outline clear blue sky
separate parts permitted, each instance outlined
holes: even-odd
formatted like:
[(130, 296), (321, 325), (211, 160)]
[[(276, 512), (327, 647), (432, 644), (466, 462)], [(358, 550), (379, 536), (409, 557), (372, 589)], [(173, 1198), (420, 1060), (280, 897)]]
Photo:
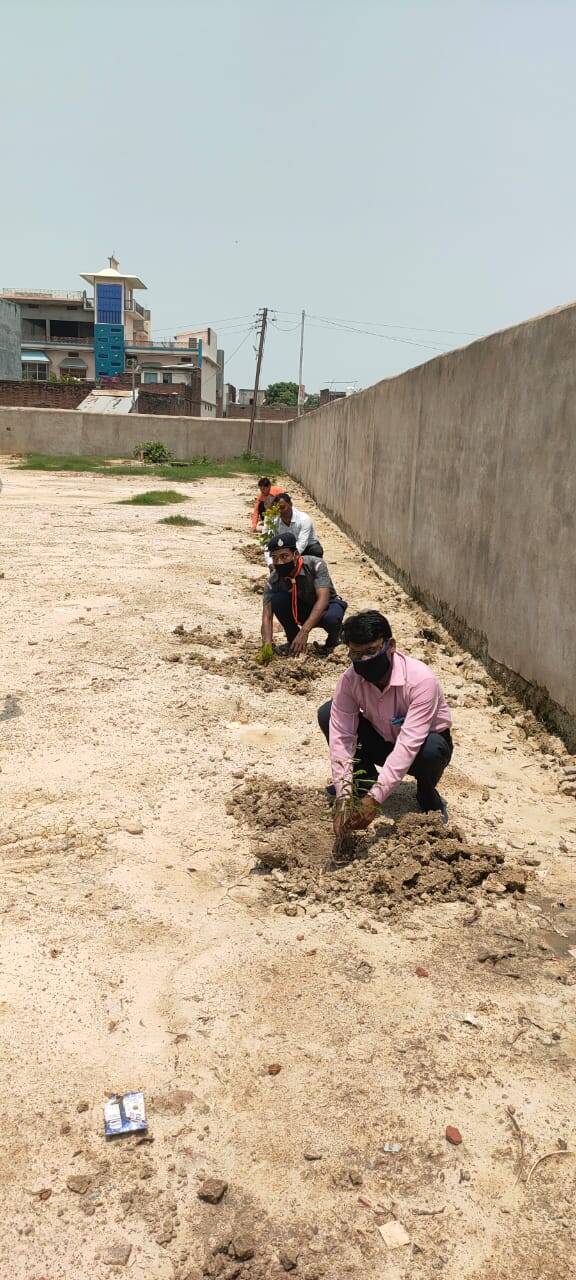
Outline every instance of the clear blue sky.
[(298, 376), (298, 311), (355, 323), (357, 329), (379, 325), (388, 338), (353, 333), (311, 320), (307, 331), (304, 372), (307, 388), (353, 380), (364, 386), (467, 340), (444, 330), (484, 334), (570, 300), (574, 296), (576, 248), (576, 75), (576, 6), (569, 0), (204, 0), (96, 0), (0, 0), (3, 61), (0, 94), (3, 109), (0, 285), (81, 288), (78, 272), (100, 267), (114, 248), (124, 268), (145, 279), (156, 335), (212, 322), (230, 359), (226, 380), (250, 386), (255, 368), (251, 334), (234, 357), (255, 311), (264, 304), (279, 311), (265, 353), (263, 382)]

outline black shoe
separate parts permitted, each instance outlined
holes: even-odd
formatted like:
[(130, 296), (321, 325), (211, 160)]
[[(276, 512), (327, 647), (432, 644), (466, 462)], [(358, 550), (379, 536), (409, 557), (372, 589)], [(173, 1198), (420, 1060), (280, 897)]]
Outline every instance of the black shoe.
[(435, 788), (433, 791), (427, 795), (422, 794), (417, 789), (417, 805), (423, 813), (440, 812), (443, 824), (448, 825), (449, 821), (448, 809), (445, 801), (439, 794)]
[(327, 637), (325, 642), (322, 646), (319, 642), (314, 642), (314, 649), (318, 656), (329, 656), (336, 648), (340, 642), (342, 628), (340, 624), (338, 627), (327, 633)]
[(336, 799), (336, 795), (337, 795), (335, 786), (332, 784), (330, 784), (325, 787), (325, 794), (329, 804), (334, 804)]

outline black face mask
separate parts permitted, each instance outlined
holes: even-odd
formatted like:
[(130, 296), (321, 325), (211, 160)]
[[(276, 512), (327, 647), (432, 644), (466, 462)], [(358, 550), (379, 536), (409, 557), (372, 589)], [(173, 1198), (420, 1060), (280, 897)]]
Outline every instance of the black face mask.
[(386, 651), (386, 647), (372, 657), (361, 660), (354, 661), (352, 664), (356, 673), (369, 682), (377, 685), (383, 683), (386, 679), (389, 673), (391, 666), (391, 660)]
[(275, 567), (277, 574), (281, 577), (287, 577), (294, 573), (296, 569), (294, 562), (290, 562), (286, 563), (281, 563), (276, 565)]

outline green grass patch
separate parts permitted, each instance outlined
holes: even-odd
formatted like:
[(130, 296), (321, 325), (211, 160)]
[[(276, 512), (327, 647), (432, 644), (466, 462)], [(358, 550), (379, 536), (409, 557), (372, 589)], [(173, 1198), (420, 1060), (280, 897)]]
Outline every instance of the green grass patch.
[(172, 526), (200, 526), (205, 523), (202, 521), (179, 514), (162, 518), (159, 523)]
[(174, 490), (167, 489), (165, 490), (159, 489), (144, 492), (118, 501), (118, 505), (149, 505), (154, 506), (185, 502), (190, 500), (187, 496)]
[(246, 455), (224, 460), (199, 457), (183, 463), (143, 464), (129, 461), (118, 463), (100, 456), (85, 457), (74, 455), (49, 455), (30, 453), (18, 464), (16, 468), (36, 471), (88, 473), (110, 476), (134, 476), (158, 478), (185, 482), (214, 477), (227, 478), (243, 474), (255, 475), (268, 474), (277, 476), (282, 470), (278, 463), (252, 455)]

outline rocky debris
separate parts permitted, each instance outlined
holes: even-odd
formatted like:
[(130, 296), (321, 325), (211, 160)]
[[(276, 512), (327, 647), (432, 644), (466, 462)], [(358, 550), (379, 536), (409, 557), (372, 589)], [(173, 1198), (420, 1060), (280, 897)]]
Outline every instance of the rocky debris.
[(308, 1148), (304, 1153), (304, 1159), (311, 1162), (318, 1161), (322, 1160), (323, 1157), (321, 1152), (314, 1148)]
[(265, 575), (255, 580), (249, 580), (249, 585), (246, 586), (246, 589), (249, 594), (263, 594), (265, 585), (268, 579), (268, 575)]
[(91, 1175), (86, 1174), (80, 1174), (76, 1175), (70, 1175), (65, 1182), (69, 1190), (79, 1195), (85, 1195), (91, 1185), (92, 1181)]
[(327, 901), (341, 911), (353, 904), (374, 912), (393, 912), (413, 903), (434, 899), (472, 901), (480, 888), (494, 894), (525, 893), (529, 873), (526, 868), (506, 864), (501, 849), (468, 841), (456, 825), (444, 825), (439, 814), (407, 814), (392, 825), (378, 823), (367, 832), (351, 837), (343, 865), (335, 865), (332, 815), (320, 792), (284, 784), (280, 787), (271, 778), (252, 778), (230, 796), (226, 811), (259, 833), (253, 842), (253, 853), (272, 873), (269, 883), (273, 901), (287, 903), (294, 915), (295, 899), (308, 897), (316, 902)]
[(90, 1106), (89, 1102), (85, 1100), (82, 1100), (78, 1102), (76, 1109), (77, 1113), (83, 1113), (88, 1111)]
[(143, 826), (141, 822), (136, 820), (134, 821), (130, 821), (125, 823), (124, 828), (127, 833), (134, 835), (139, 835), (143, 833)]
[(228, 1185), (226, 1181), (215, 1178), (208, 1178), (203, 1181), (197, 1192), (198, 1198), (206, 1202), (213, 1204), (219, 1203), (222, 1199), (227, 1189)]
[(233, 1237), (232, 1244), (233, 1257), (237, 1260), (241, 1261), (245, 1261), (254, 1257), (255, 1249), (255, 1245), (253, 1239), (246, 1233), (242, 1233)]
[(130, 1243), (126, 1241), (118, 1241), (104, 1250), (100, 1258), (104, 1264), (110, 1266), (126, 1266), (131, 1256), (132, 1248)]
[[(238, 821), (258, 831), (258, 839), (253, 851), (266, 868), (279, 870), (296, 866), (324, 866), (331, 861), (334, 843), (331, 815), (324, 797), (317, 791), (284, 783), (280, 786), (273, 778), (256, 777), (249, 780), (232, 794), (227, 802), (227, 812)], [(361, 846), (362, 838), (358, 838), (354, 845)]]
[(402, 1224), (395, 1219), (391, 1219), (390, 1221), (378, 1227), (378, 1229), (386, 1247), (391, 1250), (410, 1245), (410, 1237)]
[(268, 1065), (267, 1070), (269, 1075), (274, 1076), (278, 1075), (282, 1069), (281, 1064), (277, 1063), (272, 1063)]
[(561, 794), (567, 796), (576, 798), (576, 758), (563, 764), (558, 783), (558, 788)]
[(161, 1245), (168, 1244), (173, 1240), (175, 1233), (174, 1223), (171, 1218), (166, 1218), (160, 1228), (157, 1232), (155, 1238), (157, 1243)]
[(290, 1272), (296, 1268), (298, 1263), (299, 1253), (298, 1246), (294, 1243), (288, 1243), (280, 1249), (278, 1255), (280, 1264), (286, 1272)]
[(460, 1145), (463, 1140), (460, 1131), (455, 1126), (447, 1125), (445, 1132), (446, 1140), (452, 1145)]
[(257, 543), (242, 544), (239, 548), (240, 552), (246, 561), (251, 564), (260, 565), (264, 562), (264, 546)]
[(255, 660), (256, 647), (251, 654), (239, 653), (216, 658), (205, 654), (200, 651), (190, 655), (189, 661), (211, 674), (225, 677), (229, 679), (242, 680), (265, 693), (271, 693), (280, 689), (301, 696), (307, 696), (315, 680), (326, 672), (326, 666), (333, 660), (314, 657), (309, 654), (302, 658), (292, 658), (276, 656), (267, 666), (261, 666)]
[(199, 625), (189, 630), (185, 628), (183, 623), (173, 630), (172, 634), (178, 637), (180, 641), (189, 644), (194, 644), (210, 648), (221, 649), (231, 642), (242, 641), (242, 631), (237, 628), (229, 628), (221, 635), (206, 631)]

